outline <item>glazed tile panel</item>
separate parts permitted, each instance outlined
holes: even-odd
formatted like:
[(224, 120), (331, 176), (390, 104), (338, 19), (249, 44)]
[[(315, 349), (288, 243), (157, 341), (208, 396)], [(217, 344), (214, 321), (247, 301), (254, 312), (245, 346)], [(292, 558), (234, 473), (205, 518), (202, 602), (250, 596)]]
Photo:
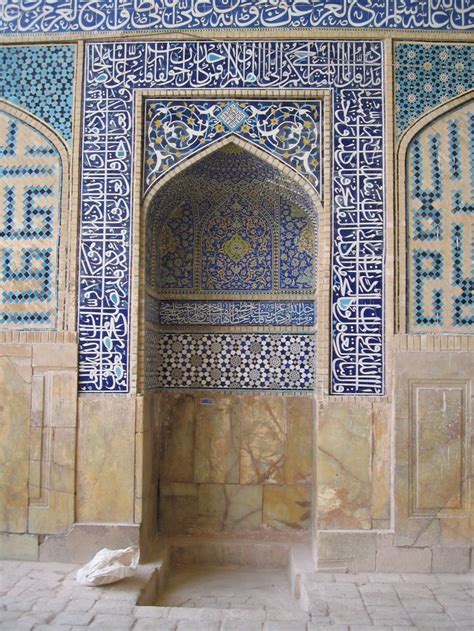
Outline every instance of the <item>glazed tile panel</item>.
[(431, 123), (416, 135), (409, 146), (407, 166), (408, 256), (409, 332), (471, 332), (474, 324), (474, 99), (466, 104), (445, 114)]
[(275, 2), (271, 0), (235, 0), (231, 3), (225, 2), (204, 2), (196, 0), (182, 0), (178, 3), (161, 0), (146, 2), (142, 0), (123, 0), (112, 2), (92, 2), (88, 0), (42, 0), (32, 3), (20, 3), (15, 0), (5, 0), (0, 7), (0, 33), (57, 33), (73, 31), (83, 32), (98, 31), (104, 32), (137, 31), (148, 29), (257, 28), (311, 27), (348, 28), (376, 28), (464, 30), (471, 28), (474, 22), (474, 12), (470, 0), (417, 0), (413, 2), (401, 2), (397, 0), (300, 0), (296, 2)]
[(0, 109), (0, 222), (0, 327), (10, 329), (55, 329), (57, 313), (57, 283), (58, 251), (62, 166), (58, 151), (44, 135), (26, 123), (4, 111)]
[(313, 301), (236, 301), (161, 301), (147, 294), (146, 301), (146, 320), (153, 324), (165, 326), (306, 326), (315, 326), (315, 306)]
[(396, 85), (396, 117), (399, 137), (407, 128), (421, 116), (442, 103), (471, 89), (474, 75), (474, 44), (418, 44), (398, 43), (395, 47)]
[(146, 370), (146, 389), (173, 388), (198, 389), (205, 388), (257, 390), (311, 390), (314, 385), (314, 339), (312, 335), (294, 334), (168, 334), (147, 330), (145, 344), (147, 349)]
[(145, 102), (146, 132), (145, 187), (149, 188), (162, 174), (174, 165), (215, 141), (234, 134), (274, 155), (307, 178), (317, 191), (321, 193), (321, 164), (320, 137), (321, 107), (319, 102), (310, 103), (259, 101), (162, 101), (151, 99)]
[(86, 45), (79, 321), (80, 349), (80, 386), (83, 390), (125, 392), (129, 389), (129, 338), (131, 181), (133, 172), (134, 96), (137, 89), (313, 88), (333, 90), (333, 166), (332, 337), (332, 392), (340, 394), (383, 394), (384, 388), (383, 291), (384, 240), (383, 119), (382, 43), (378, 42), (254, 42), (219, 42), (93, 43)]
[(147, 250), (147, 283), (162, 291), (183, 292), (187, 295), (197, 293), (251, 294), (260, 292), (313, 294), (315, 283), (316, 236), (318, 220), (314, 201), (298, 182), (266, 161), (266, 153), (252, 154), (252, 144), (247, 149), (230, 142), (187, 168), (157, 191), (148, 211)]
[(48, 46), (22, 46), (0, 47), (0, 97), (27, 110), (49, 125), (67, 141), (71, 141), (72, 125), (73, 85), (75, 62), (75, 46), (57, 45)]

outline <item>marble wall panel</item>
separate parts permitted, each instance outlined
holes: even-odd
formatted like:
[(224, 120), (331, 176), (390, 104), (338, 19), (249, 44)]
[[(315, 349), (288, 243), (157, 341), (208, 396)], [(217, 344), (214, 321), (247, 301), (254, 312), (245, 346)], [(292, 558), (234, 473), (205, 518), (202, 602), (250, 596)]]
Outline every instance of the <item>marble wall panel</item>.
[(471, 546), (473, 527), (471, 451), (472, 395), (474, 364), (472, 353), (460, 352), (397, 352), (395, 360), (395, 388), (398, 394), (395, 407), (395, 442), (396, 456), (395, 479), (395, 546)]
[(133, 522), (134, 515), (135, 441), (135, 399), (129, 398), (86, 397), (79, 400), (78, 435), (77, 488), (76, 513), (77, 521), (90, 522)]
[(372, 412), (370, 404), (346, 405), (348, 404), (327, 402), (319, 405), (317, 443), (317, 463), (318, 527), (325, 529), (371, 529), (371, 501), (372, 451), (371, 440)]
[(272, 482), (279, 483), (283, 482), (283, 469), (285, 454), (286, 424), (285, 403), (284, 397), (266, 397), (257, 396), (242, 398), (241, 451), (240, 474), (241, 482), (245, 484), (261, 484), (265, 482)]
[(166, 481), (179, 482), (194, 482), (195, 430), (195, 397), (190, 394), (170, 394), (163, 396), (158, 395), (161, 408), (160, 413), (162, 437), (161, 448), (162, 457), (161, 468), (161, 478)]
[(307, 486), (281, 486), (267, 485), (263, 487), (263, 525), (277, 530), (290, 531), (309, 529), (311, 521), (311, 489)]
[(29, 492), (28, 488), (29, 472), (29, 452), (31, 393), (31, 348), (18, 347), (0, 347), (0, 422), (1, 426), (0, 437), (0, 487), (1, 491), (0, 512), (0, 530), (12, 533), (27, 532), (28, 506)]
[(220, 395), (215, 397), (212, 405), (206, 404), (203, 398), (197, 400), (195, 436), (195, 442), (194, 478), (195, 482), (239, 483), (239, 470), (241, 422), (241, 402), (234, 397)]

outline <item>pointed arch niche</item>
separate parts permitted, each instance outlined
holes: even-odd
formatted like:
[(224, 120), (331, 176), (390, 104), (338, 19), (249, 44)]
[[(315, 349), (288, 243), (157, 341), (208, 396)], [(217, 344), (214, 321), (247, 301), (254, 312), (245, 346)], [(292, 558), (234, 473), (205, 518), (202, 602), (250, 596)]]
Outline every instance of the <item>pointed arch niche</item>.
[(0, 329), (29, 331), (42, 330), (62, 330), (67, 327), (68, 297), (66, 277), (68, 267), (66, 258), (68, 222), (68, 151), (63, 141), (50, 127), (22, 109), (0, 99), (0, 151), (2, 214), (0, 225), (0, 237), (2, 244), (0, 252), (0, 283), (2, 290), (0, 297)]
[(399, 333), (419, 334), (472, 333), (474, 320), (472, 250), (472, 237), (474, 214), (472, 187), (474, 172), (473, 152), (474, 144), (474, 94), (472, 91), (443, 104), (422, 118), (409, 129), (401, 140), (399, 152), (400, 191), (399, 286)]
[(196, 528), (203, 531), (254, 530), (265, 528), (306, 530), (311, 528), (313, 395), (315, 378), (317, 267), (319, 198), (304, 178), (269, 154), (232, 134), (183, 162), (151, 188), (145, 199), (142, 267), (144, 304), (141, 373), (148, 423), (155, 428), (154, 457), (159, 463), (152, 486), (159, 489), (159, 511), (153, 495), (143, 504), (145, 533), (148, 515), (159, 514), (158, 531), (178, 534)]

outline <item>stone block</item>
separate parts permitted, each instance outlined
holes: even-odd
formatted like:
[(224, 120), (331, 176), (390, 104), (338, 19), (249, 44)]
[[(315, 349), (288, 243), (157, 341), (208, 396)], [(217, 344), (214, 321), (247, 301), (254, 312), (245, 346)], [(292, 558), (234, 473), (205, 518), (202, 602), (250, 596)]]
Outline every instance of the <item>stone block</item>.
[(134, 502), (135, 426), (135, 399), (121, 396), (113, 397), (95, 397), (87, 395), (79, 399), (77, 479), (77, 522), (133, 522), (134, 512)]
[(463, 548), (433, 548), (432, 553), (432, 571), (435, 573), (464, 573), (469, 571), (470, 559), (470, 548), (465, 547)]
[(252, 530), (260, 528), (262, 511), (262, 487), (255, 485), (222, 485), (203, 484), (198, 487), (198, 525), (200, 529), (211, 531), (223, 531)]
[(390, 507), (391, 463), (391, 424), (392, 406), (385, 404), (373, 404), (372, 431), (373, 448), (372, 463), (372, 505), (371, 509), (372, 517), (372, 528), (389, 529)]
[(194, 480), (199, 483), (239, 483), (240, 433), (240, 399), (234, 396), (213, 395), (211, 404), (202, 404), (199, 396), (196, 402), (196, 420), (194, 472)]
[(161, 473), (162, 480), (172, 482), (194, 482), (194, 472), (195, 401), (193, 395), (183, 394), (165, 394), (160, 397), (162, 406), (161, 414), (163, 449), (162, 447), (163, 458)]
[(288, 484), (306, 483), (311, 485), (313, 474), (313, 400), (309, 397), (297, 396), (299, 397), (289, 397), (286, 402), (287, 431), (286, 442), (286, 447), (283, 466), (284, 482)]
[(377, 540), (376, 571), (381, 572), (399, 573), (403, 572), (430, 573), (431, 571), (432, 554), (430, 548), (413, 548), (393, 546), (393, 535), (378, 535)]
[(261, 484), (265, 482), (283, 482), (283, 467), (285, 452), (286, 422), (285, 398), (276, 396), (244, 396), (242, 400), (240, 469), (240, 484)]
[(48, 418), (47, 425), (54, 427), (62, 427), (75, 428), (77, 419), (77, 381), (78, 377), (76, 371), (56, 371), (47, 373), (46, 377), (48, 386), (47, 390), (49, 399), (48, 404)]
[(50, 490), (47, 493), (47, 505), (30, 505), (29, 510), (28, 524), (29, 532), (39, 534), (52, 534), (64, 532), (73, 525), (74, 517), (74, 492), (61, 492)]
[(2, 500), (0, 506), (0, 530), (19, 533), (27, 531), (29, 463), (29, 449), (31, 390), (31, 386), (16, 369), (10, 358), (3, 356), (0, 360), (0, 485)]
[(346, 567), (352, 572), (374, 572), (376, 565), (376, 533), (364, 533), (336, 532), (320, 531), (318, 534), (318, 545), (317, 549), (318, 557), (318, 568), (329, 568)]
[(196, 526), (198, 507), (198, 489), (197, 485), (189, 483), (168, 483), (162, 482), (160, 485), (160, 492), (159, 515), (158, 527), (161, 532), (170, 533), (184, 533), (189, 531)]
[(284, 486), (265, 485), (263, 488), (263, 524), (277, 530), (283, 530), (292, 531), (309, 529), (311, 524), (311, 488), (303, 486)]
[(38, 561), (38, 537), (30, 534), (14, 534), (0, 533), (0, 559), (10, 559), (28, 561)]
[(74, 343), (39, 343), (33, 345), (33, 367), (73, 368), (77, 368), (78, 362), (78, 346)]
[(372, 414), (370, 405), (361, 403), (331, 403), (321, 405), (318, 417), (317, 485), (318, 525), (321, 529), (371, 529), (371, 484), (372, 444), (371, 440)]

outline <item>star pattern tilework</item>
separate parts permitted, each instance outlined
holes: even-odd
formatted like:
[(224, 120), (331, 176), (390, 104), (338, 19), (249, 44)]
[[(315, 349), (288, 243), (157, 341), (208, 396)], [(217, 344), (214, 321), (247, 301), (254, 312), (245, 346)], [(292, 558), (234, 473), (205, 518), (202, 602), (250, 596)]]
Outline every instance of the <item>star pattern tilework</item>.
[(396, 85), (395, 84), (397, 132), (399, 136), (422, 115), (444, 102), (465, 92), (472, 88), (472, 79), (474, 75), (474, 44), (445, 44), (397, 43), (395, 49)]
[(35, 46), (22, 46), (0, 47), (0, 97), (10, 102), (21, 106), (48, 124), (64, 138), (67, 142), (71, 142), (72, 124), (73, 88), (75, 61), (75, 46), (65, 45)]
[(280, 334), (170, 334), (147, 330), (145, 343), (148, 350), (146, 369), (146, 388), (214, 388), (256, 390), (266, 389), (277, 390), (312, 390), (314, 383), (314, 339), (312, 335)]

